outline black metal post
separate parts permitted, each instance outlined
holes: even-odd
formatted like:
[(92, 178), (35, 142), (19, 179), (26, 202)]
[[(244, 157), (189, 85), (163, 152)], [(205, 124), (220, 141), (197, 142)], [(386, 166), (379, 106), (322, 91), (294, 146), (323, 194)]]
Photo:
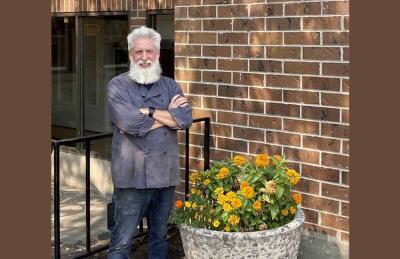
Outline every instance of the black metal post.
[(204, 170), (208, 170), (210, 166), (210, 118), (206, 118), (205, 120), (204, 135), (204, 148), (203, 152), (204, 162)]
[(54, 146), (54, 180), (53, 178), (54, 184), (54, 195), (53, 193), (54, 199), (54, 256), (56, 259), (60, 259), (61, 256), (60, 251), (60, 195), (59, 197), (60, 191), (60, 156), (60, 147), (57, 143)]
[(86, 251), (90, 253), (91, 247), (91, 243), (90, 230), (91, 232), (90, 225), (90, 142), (88, 139), (85, 143), (86, 153), (86, 196), (86, 244)]
[(185, 202), (188, 198), (189, 188), (189, 129), (186, 129), (185, 132)]

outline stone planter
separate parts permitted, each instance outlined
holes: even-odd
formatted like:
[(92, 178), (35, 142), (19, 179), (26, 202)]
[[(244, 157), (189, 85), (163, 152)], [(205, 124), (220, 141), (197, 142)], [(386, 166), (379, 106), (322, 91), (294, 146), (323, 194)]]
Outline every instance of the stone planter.
[(286, 258), (297, 258), (300, 241), (304, 220), (304, 212), (299, 208), (293, 221), (284, 226), (275, 229), (262, 231), (250, 232), (224, 232), (191, 227), (186, 225), (179, 225), (182, 242), (185, 254), (185, 258), (189, 259), (208, 258)]

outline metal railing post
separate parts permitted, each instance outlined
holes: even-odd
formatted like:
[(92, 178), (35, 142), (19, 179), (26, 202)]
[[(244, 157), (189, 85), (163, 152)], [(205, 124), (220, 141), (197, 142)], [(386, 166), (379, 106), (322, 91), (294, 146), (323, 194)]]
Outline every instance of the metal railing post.
[(85, 151), (86, 161), (86, 194), (85, 192), (86, 200), (86, 251), (90, 253), (91, 247), (91, 240), (90, 233), (91, 229), (90, 222), (90, 139), (85, 142), (86, 153)]
[(54, 258), (59, 259), (61, 255), (60, 252), (60, 163), (60, 146), (56, 143), (55, 142), (54, 149), (54, 180), (53, 178), (54, 184), (54, 195), (53, 193), (54, 199)]

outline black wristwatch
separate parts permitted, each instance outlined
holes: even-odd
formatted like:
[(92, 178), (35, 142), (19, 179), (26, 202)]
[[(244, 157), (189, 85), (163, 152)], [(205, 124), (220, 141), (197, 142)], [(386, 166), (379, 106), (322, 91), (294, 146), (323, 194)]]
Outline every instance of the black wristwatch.
[(153, 115), (156, 109), (153, 107), (148, 107), (148, 111), (149, 111), (148, 115), (149, 117), (153, 117)]

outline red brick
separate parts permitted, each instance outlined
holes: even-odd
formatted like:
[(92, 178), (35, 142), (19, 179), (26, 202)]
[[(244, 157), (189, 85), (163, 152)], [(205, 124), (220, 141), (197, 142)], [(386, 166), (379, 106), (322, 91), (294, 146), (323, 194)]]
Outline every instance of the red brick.
[(347, 201), (349, 200), (349, 189), (348, 185), (347, 187), (337, 185), (322, 183), (321, 184), (322, 195), (324, 196)]
[(347, 154), (349, 154), (350, 142), (351, 141), (348, 141), (342, 140), (342, 153)]
[(175, 7), (174, 10), (174, 14), (175, 18), (187, 18), (187, 16), (188, 8), (186, 7)]
[(298, 161), (315, 164), (319, 164), (319, 153), (320, 152), (301, 149), (285, 147), (284, 148), (285, 157), (290, 160)]
[(287, 104), (277, 103), (266, 103), (266, 114), (268, 114), (284, 116), (299, 117), (300, 115), (300, 106), (298, 105)]
[(341, 94), (325, 93), (321, 93), (321, 104), (324, 105), (330, 106), (345, 107), (349, 107), (349, 95), (345, 94)]
[(248, 69), (248, 64), (247, 60), (229, 59), (218, 59), (218, 69), (228, 71), (226, 70), (241, 71), (247, 71)]
[(179, 70), (175, 69), (175, 77), (177, 81), (181, 80), (182, 81), (199, 81), (201, 77), (201, 73), (200, 71), (188, 70)]
[(235, 17), (248, 16), (248, 5), (229, 5), (225, 6), (218, 6), (218, 17)]
[(189, 17), (199, 18), (210, 17), (216, 17), (216, 7), (214, 6), (202, 6), (198, 7), (189, 7)]
[(293, 146), (300, 146), (301, 139), (301, 135), (287, 133), (271, 131), (266, 131), (266, 141), (269, 143), (284, 145)]
[(342, 79), (342, 92), (349, 92), (350, 88), (350, 80), (348, 79)]
[(219, 124), (213, 123), (211, 126), (211, 134), (214, 135), (218, 136), (231, 137), (232, 135), (232, 127), (230, 126)]
[(250, 66), (249, 70), (251, 71), (260, 72), (282, 72), (282, 63), (281, 61), (271, 60), (250, 60)]
[(320, 197), (312, 196), (306, 194), (302, 194), (302, 201), (301, 205), (308, 208), (324, 211), (334, 213), (338, 213), (339, 209), (339, 202), (333, 200)]
[(242, 125), (247, 126), (247, 122), (248, 116), (247, 114), (241, 114), (230, 112), (226, 112), (218, 111), (218, 120), (216, 120), (220, 123), (223, 123), (237, 125)]
[(303, 211), (305, 216), (305, 220), (306, 222), (310, 222), (316, 224), (318, 224), (318, 211), (308, 209), (304, 208), (302, 208), (302, 212)]
[(349, 16), (345, 16), (344, 19), (344, 26), (345, 30), (349, 30)]
[(227, 83), (231, 83), (231, 73), (229, 72), (210, 71), (209, 71), (202, 71), (203, 79), (204, 82), (210, 82)]
[(250, 6), (250, 16), (262, 16), (260, 17), (269, 16), (281, 16), (283, 13), (283, 5), (281, 4), (256, 4)]
[(325, 226), (329, 227), (346, 231), (349, 231), (349, 218), (345, 217), (338, 216), (329, 214), (321, 213), (321, 215), (322, 225)]
[(323, 63), (322, 66), (322, 74), (325, 75), (340, 76), (344, 76), (349, 77), (350, 73), (350, 70), (349, 63)]
[(238, 31), (251, 31), (264, 30), (265, 24), (265, 19), (263, 18), (252, 18), (248, 19), (234, 19), (233, 22), (233, 30)]
[(321, 3), (316, 2), (313, 2), (309, 3), (289, 3), (285, 5), (285, 15), (289, 16), (291, 15), (295, 16), (314, 15), (320, 15), (321, 13)]
[(232, 97), (243, 98), (248, 98), (248, 87), (239, 87), (228, 85), (219, 85), (218, 88), (218, 96)]
[(282, 152), (282, 147), (273, 145), (268, 145), (264, 143), (256, 142), (249, 142), (249, 153), (254, 154), (266, 154), (270, 155), (281, 154)]
[(194, 118), (210, 117), (211, 120), (214, 121), (216, 120), (216, 113), (217, 112), (208, 110), (193, 108), (192, 113), (193, 118), (196, 119)]
[(208, 97), (203, 97), (203, 104), (204, 108), (218, 109), (227, 110), (232, 110), (232, 103), (231, 99), (224, 98)]
[(187, 69), (188, 67), (187, 62), (187, 58), (185, 57), (175, 57), (175, 68), (178, 69)]
[(321, 164), (326, 166), (343, 169), (348, 169), (349, 167), (349, 156), (341, 155), (338, 154), (322, 153), (322, 159)]
[(216, 149), (211, 149), (210, 147), (210, 160), (212, 161), (219, 160), (230, 159), (232, 155), (232, 152)]
[(283, 120), (283, 129), (287, 131), (297, 132), (301, 133), (312, 134), (318, 134), (319, 132), (319, 123), (317, 122), (313, 122), (300, 120), (284, 119)]
[(339, 14), (344, 15), (348, 15), (349, 13), (349, 2), (347, 1), (339, 1), (335, 2), (324, 2), (323, 5), (323, 9), (322, 7), (323, 14), (332, 14), (337, 15)]
[(264, 113), (264, 103), (262, 102), (251, 101), (243, 100), (233, 100), (233, 110), (236, 111), (246, 112), (259, 113)]
[(263, 86), (264, 79), (264, 75), (262, 74), (243, 73), (233, 73), (233, 83), (236, 84), (251, 86), (253, 86), (258, 85)]
[(282, 90), (265, 88), (259, 88), (251, 87), (249, 93), (250, 97), (248, 98), (252, 99), (256, 99), (270, 101), (282, 101)]
[(216, 20), (203, 20), (203, 30), (206, 31), (222, 30), (226, 30), (231, 31), (232, 25), (232, 20), (230, 19), (220, 19)]
[(349, 240), (349, 233), (347, 232), (341, 232), (340, 240), (343, 242), (347, 242), (348, 244)]
[(176, 32), (174, 33), (175, 39), (175, 43), (188, 43), (188, 33), (186, 32)]
[(349, 186), (350, 183), (349, 182), (350, 178), (349, 180), (349, 172), (343, 171), (341, 172), (342, 176), (341, 184)]
[(305, 59), (318, 60), (339, 60), (341, 59), (341, 55), (340, 48), (326, 47), (304, 47), (303, 50), (303, 58)]
[(228, 33), (218, 33), (218, 44), (248, 44), (248, 34), (246, 33), (242, 33), (230, 32)]
[(305, 29), (320, 30), (340, 30), (340, 17), (304, 17), (303, 20), (303, 28)]
[(348, 47), (344, 47), (343, 50), (343, 60), (348, 61), (349, 61), (350, 57), (349, 49)]
[(230, 57), (231, 55), (231, 47), (229, 46), (218, 46), (213, 45), (209, 46), (202, 46), (203, 50), (203, 56), (220, 57)]
[(350, 128), (348, 125), (334, 124), (326, 123), (322, 123), (321, 126), (321, 135), (326, 136), (340, 138), (348, 139), (350, 136)]
[(216, 33), (202, 32), (197, 32), (195, 33), (189, 33), (189, 43), (194, 43), (211, 44), (215, 44), (217, 38)]
[(300, 76), (286, 75), (266, 75), (266, 86), (273, 87), (296, 88), (300, 88)]
[(292, 17), (290, 18), (284, 17), (286, 18), (266, 18), (266, 30), (300, 30), (300, 18), (296, 18)]
[(284, 72), (286, 73), (305, 74), (319, 74), (319, 63), (313, 62), (295, 62), (285, 61), (284, 64)]
[(249, 115), (249, 125), (250, 127), (254, 127), (266, 129), (281, 129), (282, 125), (282, 119), (278, 117), (259, 116), (253, 115)]
[(349, 212), (350, 208), (349, 207), (349, 203), (345, 202), (341, 202), (341, 215), (345, 216), (349, 216)]
[(349, 32), (323, 32), (323, 44), (326, 45), (339, 45), (348, 46), (349, 44)]
[(305, 89), (323, 90), (328, 91), (340, 91), (340, 79), (338, 78), (334, 78), (314, 77), (309, 77), (303, 76), (303, 81), (302, 88)]
[(266, 58), (274, 58), (281, 59), (279, 58), (295, 59), (299, 59), (301, 58), (300, 55), (301, 50), (300, 47), (279, 47), (267, 46), (266, 50), (267, 50), (266, 56), (268, 57)]
[(334, 139), (325, 138), (308, 136), (303, 136), (303, 147), (314, 149), (323, 150), (323, 151), (340, 152), (340, 140)]
[(302, 165), (302, 170), (301, 175), (305, 177), (317, 180), (326, 181), (337, 183), (339, 183), (340, 171), (338, 170), (320, 167), (308, 165)]
[(247, 141), (237, 140), (226, 138), (218, 138), (217, 146), (218, 148), (232, 151), (243, 152), (243, 153), (247, 152), (247, 147), (248, 143)]
[(203, 0), (174, 0), (174, 6), (184, 6), (197, 5), (201, 4), (201, 1)]
[(233, 127), (233, 137), (236, 138), (240, 138), (245, 140), (264, 141), (264, 131), (259, 129), (255, 129), (240, 127)]
[(231, 0), (203, 0), (203, 4), (206, 5), (224, 4), (229, 4), (233, 1)]
[(283, 92), (283, 100), (286, 102), (288, 102), (303, 103), (308, 104), (319, 104), (319, 96), (318, 92), (299, 91), (285, 90)]
[(189, 102), (193, 108), (194, 107), (201, 108), (201, 96), (190, 96), (186, 95), (186, 96), (189, 100)]
[(347, 123), (349, 123), (349, 110), (342, 109), (342, 122)]
[(216, 59), (198, 58), (189, 58), (188, 61), (189, 68), (196, 69), (216, 69)]
[(320, 43), (320, 33), (318, 32), (285, 32), (284, 36), (285, 38), (284, 44), (287, 45), (319, 45)]
[(302, 118), (312, 119), (326, 121), (339, 121), (340, 111), (339, 109), (330, 108), (320, 107), (302, 106)]
[(178, 56), (201, 56), (201, 46), (199, 45), (175, 45), (175, 55)]
[(283, 36), (281, 32), (250, 32), (250, 44), (255, 45), (264, 45), (268, 44), (275, 45), (281, 45), (283, 41)]
[(197, 30), (201, 30), (201, 21), (199, 20), (175, 20), (175, 29), (178, 30), (192, 30), (190, 31)]
[(304, 192), (306, 193), (318, 195), (319, 193), (319, 182), (301, 178), (299, 182), (293, 189), (295, 191)]
[(246, 58), (264, 58), (264, 47), (262, 46), (233, 46), (233, 57)]

